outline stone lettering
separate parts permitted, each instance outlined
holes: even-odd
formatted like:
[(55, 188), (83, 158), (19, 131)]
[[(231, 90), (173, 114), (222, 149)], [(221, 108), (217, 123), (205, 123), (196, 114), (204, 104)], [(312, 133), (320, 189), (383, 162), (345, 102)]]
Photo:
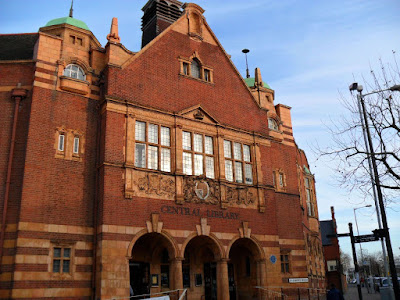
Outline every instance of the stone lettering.
[(195, 208), (191, 210), (190, 208), (186, 207), (177, 206), (163, 205), (160, 209), (161, 213), (166, 214), (171, 214), (189, 216), (194, 216), (201, 217), (205, 216), (209, 218), (214, 218), (234, 220), (238, 220), (239, 218), (239, 214), (237, 213), (230, 212), (218, 210), (211, 210), (201, 211), (200, 208)]

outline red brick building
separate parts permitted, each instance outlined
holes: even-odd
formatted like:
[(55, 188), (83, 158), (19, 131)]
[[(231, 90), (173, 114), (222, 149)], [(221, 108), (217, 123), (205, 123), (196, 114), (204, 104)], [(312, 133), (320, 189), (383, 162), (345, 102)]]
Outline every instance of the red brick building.
[(327, 286), (334, 284), (340, 291), (345, 292), (347, 289), (347, 284), (346, 277), (343, 272), (343, 268), (341, 262), (339, 241), (338, 237), (334, 237), (337, 235), (337, 229), (334, 208), (332, 205), (331, 212), (332, 220), (324, 220), (320, 222), (321, 234), (323, 250), (325, 260), (326, 278), (326, 282)]
[(196, 4), (171, 1), (151, 0), (144, 6), (142, 49), (136, 52), (126, 49), (120, 41), (117, 19), (113, 19), (107, 44), (103, 47), (85, 23), (70, 16), (50, 21), (36, 33), (0, 35), (0, 196), (1, 231), (0, 242), (0, 298), (27, 299), (110, 299), (114, 297), (129, 297), (131, 286), (135, 295), (187, 288), (189, 299), (252, 299), (269, 291), (292, 293), (316, 293), (318, 288), (324, 288), (325, 276), (314, 183), (304, 152), (297, 147), (293, 138), (290, 107), (274, 103), (274, 92), (261, 78), (260, 70), (256, 69), (254, 78), (243, 79), (205, 20), (203, 9)]

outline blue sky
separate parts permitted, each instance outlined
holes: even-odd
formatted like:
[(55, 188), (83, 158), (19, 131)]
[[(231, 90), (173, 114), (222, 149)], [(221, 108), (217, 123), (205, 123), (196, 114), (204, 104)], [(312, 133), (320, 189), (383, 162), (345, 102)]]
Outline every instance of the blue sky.
[[(322, 146), (330, 145), (331, 141), (324, 124), (336, 119), (345, 112), (340, 103), (340, 95), (349, 96), (348, 85), (354, 81), (362, 82), (362, 76), (368, 76), (371, 67), (377, 66), (380, 58), (385, 62), (393, 61), (392, 50), (400, 52), (400, 41), (398, 37), (400, 2), (393, 0), (321, 0), (317, 1), (297, 0), (246, 0), (212, 1), (200, 0), (195, 2), (206, 10), (204, 14), (207, 21), (240, 72), (245, 76), (245, 61), (241, 49), (246, 48), (250, 49), (248, 56), (250, 72), (254, 74), (254, 67), (260, 67), (263, 78), (275, 91), (275, 104), (281, 103), (291, 106), (295, 139), (299, 146), (307, 152), (312, 172), (316, 175), (320, 220), (330, 219), (330, 206), (335, 206), (339, 232), (348, 232), (347, 224), (354, 221), (353, 208), (373, 203), (371, 199), (364, 202), (359, 195), (348, 193), (338, 186), (331, 168), (332, 162), (317, 159), (312, 149), (317, 142)], [(136, 51), (140, 49), (142, 8), (147, 0), (118, 0), (110, 1), (74, 0), (74, 17), (86, 22), (101, 44), (105, 45), (112, 17), (118, 17), (121, 41), (129, 50)], [(20, 0), (6, 1), (2, 0), (0, 14), (0, 33), (35, 32), (49, 20), (68, 15), (70, 0)], [(400, 196), (398, 203), (387, 210), (394, 254), (400, 255)], [(373, 229), (377, 228), (376, 215), (372, 208), (357, 209), (357, 218), (361, 234), (370, 234)], [(380, 249), (380, 242), (362, 244), (367, 253), (372, 253)], [(340, 243), (344, 251), (350, 253), (350, 242), (342, 238)]]

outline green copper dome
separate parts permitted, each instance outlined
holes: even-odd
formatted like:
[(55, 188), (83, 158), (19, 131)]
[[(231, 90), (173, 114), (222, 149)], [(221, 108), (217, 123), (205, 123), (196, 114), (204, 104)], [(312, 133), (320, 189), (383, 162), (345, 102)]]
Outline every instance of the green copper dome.
[(64, 18), (60, 18), (54, 19), (48, 22), (45, 26), (45, 27), (50, 26), (63, 24), (67, 24), (83, 29), (90, 31), (90, 30), (86, 24), (82, 21), (74, 18), (68, 17), (62, 17)]
[[(251, 77), (249, 78), (244, 78), (244, 80), (249, 87), (253, 87), (255, 83), (255, 78)], [(269, 85), (265, 82), (263, 80), (263, 86), (266, 88), (271, 89)]]

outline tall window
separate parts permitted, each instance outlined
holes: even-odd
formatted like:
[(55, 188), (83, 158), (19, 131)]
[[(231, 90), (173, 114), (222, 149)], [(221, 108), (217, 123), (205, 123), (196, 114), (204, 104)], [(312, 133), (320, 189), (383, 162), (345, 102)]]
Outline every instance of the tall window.
[(64, 71), (64, 76), (81, 80), (86, 80), (86, 76), (84, 70), (79, 66), (75, 64), (71, 64), (67, 66)]
[(250, 146), (239, 143), (224, 140), (224, 146), (225, 168), (225, 176), (228, 181), (240, 183), (253, 184), (252, 162), (251, 157), (250, 150)]
[(201, 78), (201, 69), (200, 64), (197, 59), (193, 59), (192, 63), (191, 64), (191, 76), (197, 78)]
[(280, 257), (281, 259), (281, 273), (290, 273), (290, 254), (288, 253), (281, 253)]
[(53, 250), (53, 267), (52, 269), (53, 273), (70, 273), (71, 271), (71, 248), (69, 247), (54, 247)]
[(182, 135), (183, 157), (183, 172), (188, 175), (201, 175), (205, 174), (209, 178), (215, 178), (214, 159), (213, 139), (212, 137), (201, 134), (183, 131)]
[(312, 181), (310, 178), (306, 177), (305, 180), (306, 198), (307, 207), (307, 211), (309, 216), (315, 216), (315, 212), (313, 202), (313, 196)]
[(135, 166), (138, 167), (171, 172), (171, 137), (170, 128), (154, 124), (136, 121), (135, 130)]
[(64, 151), (65, 138), (65, 134), (64, 133), (60, 133), (59, 135), (58, 144), (58, 150), (60, 151)]
[(75, 154), (79, 154), (79, 137), (77, 136), (74, 137), (73, 152)]

